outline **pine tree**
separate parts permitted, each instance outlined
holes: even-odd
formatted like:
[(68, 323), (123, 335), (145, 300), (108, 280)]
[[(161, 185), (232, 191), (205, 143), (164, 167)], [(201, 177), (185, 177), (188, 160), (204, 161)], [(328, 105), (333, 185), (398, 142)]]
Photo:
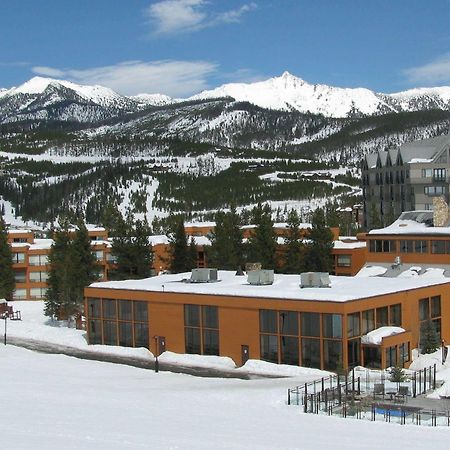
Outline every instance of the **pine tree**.
[(323, 210), (319, 208), (314, 211), (311, 223), (312, 227), (309, 233), (305, 251), (305, 256), (303, 260), (303, 271), (326, 272), (330, 272), (332, 269), (332, 260), (331, 251), (333, 247), (333, 236), (329, 228), (325, 224), (325, 219)]
[(211, 242), (211, 246), (208, 252), (208, 257), (211, 266), (226, 270), (235, 270), (242, 265), (243, 257), (242, 231), (240, 227), (240, 219), (236, 211), (232, 206), (230, 212), (226, 213), (219, 211), (215, 216), (215, 231), (210, 235)]
[(118, 218), (114, 232), (115, 236), (112, 241), (112, 245), (111, 254), (115, 257), (116, 261), (114, 269), (110, 271), (110, 278), (116, 280), (145, 278), (150, 276), (153, 259), (153, 254), (149, 239), (151, 231), (147, 221), (134, 220), (132, 214), (129, 213), (125, 221), (122, 217)]
[(12, 299), (15, 286), (14, 270), (13, 269), (11, 249), (8, 243), (6, 225), (2, 217), (0, 215), (0, 298), (4, 298), (8, 301)]
[(285, 237), (286, 251), (284, 257), (284, 261), (283, 272), (290, 274), (298, 274), (301, 270), (303, 245), (301, 241), (300, 224), (300, 219), (296, 210), (292, 210), (288, 213), (287, 232)]
[(189, 256), (188, 241), (185, 231), (183, 217), (179, 216), (176, 220), (175, 224), (169, 236), (169, 248), (170, 258), (169, 265), (171, 273), (179, 273), (188, 271), (192, 269), (192, 263)]
[(44, 314), (49, 317), (54, 318), (60, 315), (63, 302), (63, 289), (66, 279), (67, 263), (70, 263), (66, 260), (70, 242), (69, 234), (67, 228), (67, 224), (63, 223), (61, 229), (53, 233), (54, 242), (50, 251), (48, 261), (50, 268), (47, 283), (48, 286), (45, 297), (45, 305)]
[(420, 348), (422, 353), (431, 353), (435, 352), (440, 345), (440, 338), (438, 333), (432, 320), (428, 319), (421, 327), (420, 338)]
[(390, 381), (393, 382), (400, 383), (405, 381), (407, 377), (402, 367), (398, 366), (393, 366), (390, 370), (389, 372), (390, 376)]
[(269, 205), (264, 205), (264, 207), (259, 204), (253, 211), (253, 222), (256, 226), (253, 234), (249, 240), (249, 256), (253, 262), (260, 262), (263, 268), (270, 269), (274, 269), (276, 264), (275, 258), (275, 254), (277, 246), (277, 237), (274, 228), (274, 224), (271, 215), (271, 210)]

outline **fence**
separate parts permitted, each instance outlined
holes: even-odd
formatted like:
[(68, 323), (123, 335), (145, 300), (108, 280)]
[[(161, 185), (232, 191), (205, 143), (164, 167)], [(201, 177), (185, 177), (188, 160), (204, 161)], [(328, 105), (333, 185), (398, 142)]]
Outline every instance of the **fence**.
[[(410, 373), (409, 380), (399, 383), (388, 381), (386, 371), (372, 371), (364, 369), (353, 369), (349, 375), (342, 376), (336, 375), (326, 377), (289, 389), (287, 393), (287, 404), (302, 406), (305, 413), (336, 415), (346, 418), (350, 417), (375, 421), (381, 419), (387, 422), (423, 424), (428, 424), (432, 426), (443, 425), (450, 426), (450, 401), (445, 411), (429, 410), (415, 406), (380, 403), (376, 401), (378, 394), (384, 401), (385, 388), (391, 386), (397, 389), (389, 393), (392, 400), (397, 398), (400, 391), (400, 384), (404, 391), (414, 398), (436, 388), (436, 365)], [(381, 385), (381, 390), (377, 392), (377, 390)]]

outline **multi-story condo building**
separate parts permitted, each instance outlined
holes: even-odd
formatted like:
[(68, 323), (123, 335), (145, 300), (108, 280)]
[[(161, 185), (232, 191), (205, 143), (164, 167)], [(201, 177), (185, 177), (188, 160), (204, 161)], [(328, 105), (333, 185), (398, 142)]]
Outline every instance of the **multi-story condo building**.
[(362, 179), (364, 203), (363, 207), (365, 227), (369, 229), (380, 224), (389, 225), (404, 211), (421, 210), (433, 210), (433, 197), (440, 196), (446, 197), (447, 204), (450, 199), (449, 193), (450, 169), (450, 134), (405, 144), (398, 148), (368, 154), (362, 162)]

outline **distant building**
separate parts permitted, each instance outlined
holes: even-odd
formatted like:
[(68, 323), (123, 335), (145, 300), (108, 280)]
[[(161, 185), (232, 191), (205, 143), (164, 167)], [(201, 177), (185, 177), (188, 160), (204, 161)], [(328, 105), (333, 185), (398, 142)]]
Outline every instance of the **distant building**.
[(362, 165), (362, 172), (364, 225), (368, 230), (376, 226), (376, 220), (385, 225), (389, 225), (404, 211), (433, 209), (433, 197), (442, 196), (449, 202), (450, 147), (450, 135), (446, 135), (429, 139), (417, 141), (403, 145), (399, 148), (367, 154)]

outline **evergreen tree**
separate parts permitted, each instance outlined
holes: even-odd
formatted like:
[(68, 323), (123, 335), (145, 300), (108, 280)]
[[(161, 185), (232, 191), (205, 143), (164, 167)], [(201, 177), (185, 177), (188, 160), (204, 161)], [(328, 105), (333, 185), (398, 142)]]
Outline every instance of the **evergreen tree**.
[(406, 375), (402, 367), (398, 366), (393, 366), (390, 370), (389, 372), (390, 376), (390, 381), (398, 383), (403, 382), (407, 379)]
[(7, 238), (8, 238), (7, 234), (6, 225), (2, 217), (0, 215), (0, 298), (4, 298), (8, 301), (12, 299), (15, 286), (15, 281), (13, 267), (11, 250)]
[(438, 333), (432, 320), (428, 319), (421, 327), (420, 338), (420, 348), (422, 353), (431, 353), (435, 352), (440, 345), (440, 338)]
[(120, 222), (123, 218), (116, 204), (112, 203), (108, 203), (104, 209), (102, 210), (101, 221), (102, 226), (107, 229), (111, 237), (116, 236), (116, 232)]
[(169, 265), (171, 273), (179, 273), (189, 271), (192, 269), (192, 258), (191, 258), (188, 246), (188, 240), (185, 232), (183, 216), (179, 216), (176, 220), (175, 224), (169, 236), (169, 250), (170, 258)]
[(256, 226), (254, 232), (250, 238), (248, 247), (250, 260), (253, 262), (260, 262), (263, 268), (270, 269), (274, 269), (276, 264), (275, 255), (277, 244), (277, 237), (274, 228), (274, 224), (271, 215), (271, 209), (269, 205), (262, 206), (260, 204), (253, 209), (253, 222)]
[(297, 274), (301, 272), (302, 262), (302, 255), (303, 245), (301, 241), (300, 223), (300, 219), (297, 211), (293, 209), (288, 214), (287, 229), (287, 233), (285, 237), (286, 249), (284, 260), (283, 272), (290, 274)]
[(61, 229), (53, 232), (53, 236), (54, 242), (49, 253), (48, 262), (50, 267), (48, 275), (47, 284), (48, 285), (45, 297), (45, 305), (44, 314), (49, 317), (54, 318), (60, 315), (63, 302), (63, 289), (66, 278), (67, 264), (70, 262), (66, 259), (70, 243), (69, 234), (67, 228), (67, 224), (63, 223)]
[(243, 235), (240, 226), (240, 218), (233, 206), (228, 214), (221, 211), (215, 214), (215, 231), (210, 235), (211, 242), (211, 246), (208, 253), (208, 257), (211, 266), (226, 270), (235, 270), (243, 263), (243, 246), (242, 241)]
[(192, 236), (189, 243), (188, 254), (188, 263), (189, 269), (186, 270), (192, 270), (192, 269), (197, 267), (197, 261), (198, 257), (197, 248), (195, 240), (196, 239)]
[(308, 236), (308, 243), (306, 244), (305, 255), (303, 262), (303, 271), (326, 272), (330, 272), (332, 269), (332, 260), (331, 251), (333, 247), (333, 236), (329, 228), (325, 224), (325, 219), (323, 210), (319, 208), (314, 211), (311, 223), (312, 227)]
[(145, 278), (150, 276), (153, 259), (153, 254), (149, 239), (151, 231), (147, 221), (135, 220), (129, 212), (125, 221), (122, 217), (117, 218), (114, 232), (115, 236), (112, 241), (112, 246), (111, 253), (116, 260), (114, 269), (110, 271), (110, 278), (116, 280)]

